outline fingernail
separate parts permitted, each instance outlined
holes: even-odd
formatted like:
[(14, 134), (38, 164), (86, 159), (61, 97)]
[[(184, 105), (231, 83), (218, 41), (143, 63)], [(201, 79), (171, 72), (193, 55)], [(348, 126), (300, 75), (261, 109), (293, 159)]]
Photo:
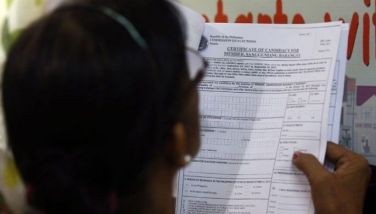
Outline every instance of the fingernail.
[(299, 152), (295, 152), (293, 155), (293, 160), (296, 160), (298, 157), (299, 156)]

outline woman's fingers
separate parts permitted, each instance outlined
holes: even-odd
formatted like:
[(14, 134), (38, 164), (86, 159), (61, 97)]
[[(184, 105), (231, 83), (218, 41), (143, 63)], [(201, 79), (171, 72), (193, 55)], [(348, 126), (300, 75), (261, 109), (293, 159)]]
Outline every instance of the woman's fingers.
[(294, 155), (293, 161), (294, 165), (304, 173), (308, 179), (311, 184), (315, 183), (323, 177), (327, 176), (329, 173), (316, 158), (311, 154), (296, 152)]

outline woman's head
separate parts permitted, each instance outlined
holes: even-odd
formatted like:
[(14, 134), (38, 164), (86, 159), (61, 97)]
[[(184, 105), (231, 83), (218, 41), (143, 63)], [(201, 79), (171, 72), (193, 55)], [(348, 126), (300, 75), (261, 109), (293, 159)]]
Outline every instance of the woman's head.
[[(99, 207), (108, 208), (109, 204), (105, 199), (113, 193), (120, 196), (129, 194), (145, 182), (147, 172), (155, 161), (162, 159), (171, 160), (171, 168), (182, 166), (178, 159), (185, 153), (192, 154), (197, 150), (198, 132), (196, 92), (189, 88), (190, 84), (185, 57), (184, 37), (179, 16), (171, 4), (162, 0), (143, 1), (135, 0), (109, 3), (98, 1), (92, 2), (91, 6), (85, 5), (65, 6), (36, 22), (27, 29), (13, 46), (6, 62), (3, 80), (3, 93), (4, 109), (9, 143), (24, 180), (32, 188), (31, 203), (38, 208), (46, 210), (66, 212), (67, 210), (55, 208), (69, 204), (76, 210), (80, 207), (87, 209), (94, 203), (102, 204), (90, 212), (100, 212)], [(105, 6), (125, 16), (140, 35), (133, 35), (132, 28), (121, 25), (114, 14), (109, 15), (100, 10)], [(140, 41), (145, 41), (146, 46), (140, 45)]]

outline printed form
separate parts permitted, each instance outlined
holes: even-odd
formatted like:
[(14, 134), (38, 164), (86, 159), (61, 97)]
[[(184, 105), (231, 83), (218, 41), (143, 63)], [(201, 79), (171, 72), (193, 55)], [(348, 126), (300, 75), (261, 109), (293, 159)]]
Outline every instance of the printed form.
[(206, 24), (203, 41), (200, 48), (202, 54), (210, 63), (206, 76), (199, 87), (200, 95), (201, 129), (201, 150), (189, 166), (179, 172), (176, 213), (182, 214), (267, 213), (314, 213), (310, 192), (310, 188), (304, 175), (293, 166), (291, 161), (294, 150), (314, 153), (322, 163), (325, 155), (329, 106), (338, 47), (342, 24), (338, 22), (322, 24), (300, 25), (272, 25)]
[(331, 141), (335, 143), (339, 142), (340, 131), (340, 127), (342, 108), (345, 80), (346, 66), (347, 60), (346, 55), (347, 51), (349, 28), (349, 24), (342, 24), (342, 28), (341, 33), (339, 45), (335, 69), (332, 85), (331, 99), (328, 117), (328, 128), (327, 137), (328, 141)]

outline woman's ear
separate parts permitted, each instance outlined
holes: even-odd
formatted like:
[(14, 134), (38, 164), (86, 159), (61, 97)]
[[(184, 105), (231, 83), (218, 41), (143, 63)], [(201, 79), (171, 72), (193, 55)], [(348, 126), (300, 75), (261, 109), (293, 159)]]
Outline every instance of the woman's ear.
[(186, 128), (182, 122), (178, 122), (173, 126), (172, 131), (172, 135), (171, 140), (168, 144), (167, 152), (168, 152), (167, 156), (172, 165), (177, 167), (180, 168), (186, 165), (187, 163), (187, 157), (191, 156), (189, 147), (188, 142)]

